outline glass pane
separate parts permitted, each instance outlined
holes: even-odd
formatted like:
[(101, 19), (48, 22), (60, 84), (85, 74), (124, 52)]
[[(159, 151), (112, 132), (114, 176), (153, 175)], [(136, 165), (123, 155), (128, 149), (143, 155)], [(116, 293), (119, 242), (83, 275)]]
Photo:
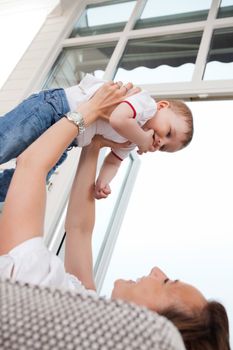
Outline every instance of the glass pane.
[(190, 81), (192, 78), (192, 74), (194, 69), (196, 58), (200, 43), (202, 33), (198, 32), (194, 33), (189, 33), (174, 35), (159, 36), (159, 37), (137, 39), (129, 41), (118, 68), (115, 80), (132, 81), (136, 84), (156, 83), (167, 82)]
[(218, 14), (218, 18), (229, 17), (233, 16), (233, 1), (231, 0), (222, 0), (221, 3), (221, 4)]
[(135, 5), (136, 1), (132, 1), (110, 1), (106, 4), (92, 5), (88, 6), (78, 21), (73, 30), (70, 37), (84, 36), (100, 34), (114, 32), (122, 31), (125, 25), (128, 20)]
[(219, 29), (214, 31), (211, 45), (208, 58), (205, 72), (204, 77), (205, 80), (228, 79), (233, 79), (233, 49), (232, 45), (233, 41), (233, 27), (231, 28), (227, 28)]
[(98, 44), (98, 46), (89, 46), (63, 49), (60, 55), (54, 65), (44, 86), (44, 88), (54, 88), (61, 87), (65, 88), (70, 86), (75, 85), (81, 80), (86, 73), (90, 73), (101, 78), (102, 78), (107, 65), (112, 54), (115, 48), (116, 43), (105, 43), (103, 44)]
[(176, 1), (172, 0), (165, 0), (158, 3), (154, 0), (148, 0), (145, 7), (143, 12), (140, 18), (136, 23), (135, 28), (140, 28), (160, 26), (167, 25), (190, 22), (205, 20), (207, 17), (209, 8), (211, 4), (211, 0), (202, 0), (192, 1), (180, 0)]

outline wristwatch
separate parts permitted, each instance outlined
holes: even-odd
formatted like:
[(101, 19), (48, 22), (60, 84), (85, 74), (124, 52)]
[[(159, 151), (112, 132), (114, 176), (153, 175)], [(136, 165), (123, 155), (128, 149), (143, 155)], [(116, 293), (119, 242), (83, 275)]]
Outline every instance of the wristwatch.
[(79, 130), (79, 134), (81, 134), (85, 131), (86, 127), (85, 129), (85, 124), (82, 114), (79, 112), (68, 112), (66, 115), (67, 119), (74, 123), (78, 128)]

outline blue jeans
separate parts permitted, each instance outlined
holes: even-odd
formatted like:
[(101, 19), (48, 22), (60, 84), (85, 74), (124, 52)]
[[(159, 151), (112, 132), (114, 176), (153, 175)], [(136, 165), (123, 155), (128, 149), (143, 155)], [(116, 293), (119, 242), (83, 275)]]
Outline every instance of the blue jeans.
[[(18, 156), (35, 140), (51, 126), (60, 119), (63, 115), (69, 111), (69, 106), (63, 89), (53, 89), (49, 90), (45, 90), (32, 95), (26, 99), (11, 111), (0, 118), (0, 165)], [(8, 169), (0, 173), (0, 202), (4, 201), (12, 177), (15, 169)], [(67, 156), (67, 150), (66, 150), (54, 168), (49, 172), (48, 176), (50, 176), (57, 166), (63, 162)], [(74, 140), (68, 149), (76, 145)]]

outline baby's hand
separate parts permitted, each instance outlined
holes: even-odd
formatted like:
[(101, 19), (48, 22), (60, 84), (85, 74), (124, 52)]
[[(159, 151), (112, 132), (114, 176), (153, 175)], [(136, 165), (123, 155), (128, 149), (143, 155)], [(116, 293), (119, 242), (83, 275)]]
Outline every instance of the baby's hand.
[(140, 154), (146, 153), (146, 152), (150, 151), (153, 146), (154, 140), (153, 135), (154, 137), (154, 130), (150, 129), (146, 131), (145, 132), (145, 136), (143, 144), (139, 145), (138, 144), (138, 149), (137, 153)]
[(94, 194), (94, 198), (98, 199), (107, 198), (110, 193), (111, 193), (111, 189), (109, 185), (110, 184), (106, 184), (100, 183), (97, 179), (96, 185), (95, 183)]

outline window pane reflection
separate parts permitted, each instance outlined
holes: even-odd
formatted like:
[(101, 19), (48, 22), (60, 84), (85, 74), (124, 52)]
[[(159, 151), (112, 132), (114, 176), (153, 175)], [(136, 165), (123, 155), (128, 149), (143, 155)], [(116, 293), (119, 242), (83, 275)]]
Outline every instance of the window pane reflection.
[(71, 37), (84, 36), (102, 34), (106, 33), (122, 31), (125, 25), (128, 20), (135, 5), (136, 1), (128, 0), (130, 1), (109, 1), (108, 4), (91, 5), (87, 7), (75, 26), (71, 34)]
[(218, 14), (218, 18), (229, 17), (233, 16), (233, 1), (231, 0), (222, 0), (221, 2), (221, 6), (220, 6)]
[(60, 55), (54, 65), (47, 81), (43, 88), (52, 88), (63, 87), (63, 88), (75, 85), (81, 80), (86, 73), (90, 73), (101, 78), (102, 78), (107, 65), (112, 54), (114, 50), (116, 43), (104, 43), (97, 46), (91, 46), (71, 48), (63, 49)]
[(144, 38), (129, 41), (117, 70), (116, 76), (116, 80), (130, 81), (131, 80), (136, 84), (157, 83), (166, 82), (191, 81), (202, 33), (200, 32), (195, 33), (189, 33), (173, 35), (168, 35), (150, 38)]
[(205, 80), (226, 79), (233, 79), (233, 49), (232, 45), (233, 41), (233, 27), (231, 28), (227, 28), (215, 30), (213, 34), (212, 43), (210, 49), (208, 58), (205, 72), (204, 77)]
[(161, 1), (157, 4), (154, 0), (148, 0), (145, 7), (143, 12), (140, 18), (137, 22), (135, 28), (141, 28), (159, 26), (175, 24), (191, 22), (204, 20), (207, 18), (209, 7), (210, 9), (211, 0), (186, 1), (182, 0), (175, 1), (171, 0), (167, 0)]

